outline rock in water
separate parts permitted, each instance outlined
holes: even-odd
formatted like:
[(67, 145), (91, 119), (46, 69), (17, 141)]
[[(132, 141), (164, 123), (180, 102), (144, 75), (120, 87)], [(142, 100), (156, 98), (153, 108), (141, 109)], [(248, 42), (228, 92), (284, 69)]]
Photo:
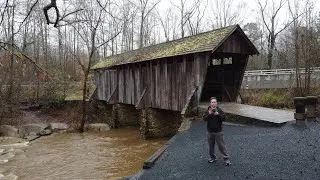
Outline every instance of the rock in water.
[(102, 123), (97, 123), (93, 124), (87, 124), (85, 129), (89, 131), (101, 132), (105, 132), (110, 130), (110, 126), (108, 124)]
[(33, 123), (31, 124), (24, 125), (19, 129), (19, 133), (20, 137), (24, 138), (25, 137), (29, 135), (39, 134), (42, 131), (49, 128), (48, 124), (40, 123)]
[(44, 136), (52, 134), (52, 130), (50, 129), (46, 129), (44, 130), (39, 132), (39, 135)]
[(50, 127), (52, 130), (54, 132), (62, 130), (66, 130), (69, 129), (70, 126), (68, 124), (64, 123), (50, 123)]
[(1, 125), (0, 128), (0, 135), (3, 136), (7, 136), (16, 137), (20, 136), (18, 134), (18, 129), (16, 127), (9, 125)]
[(28, 135), (24, 138), (27, 139), (28, 141), (32, 141), (40, 137), (40, 135), (35, 134), (31, 134), (29, 135)]

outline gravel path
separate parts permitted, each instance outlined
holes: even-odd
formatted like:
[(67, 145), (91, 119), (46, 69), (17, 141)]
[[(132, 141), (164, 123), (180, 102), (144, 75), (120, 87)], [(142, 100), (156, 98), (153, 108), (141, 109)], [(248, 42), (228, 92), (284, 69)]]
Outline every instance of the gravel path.
[(206, 126), (204, 122), (195, 122), (189, 131), (179, 133), (152, 169), (143, 171), (139, 179), (145, 180), (158, 179), (190, 179), (194, 180), (198, 179), (205, 180), (220, 179), (224, 180), (243, 179), (265, 179), (269, 180), (274, 179), (320, 179), (320, 123), (308, 123), (306, 127), (298, 127), (293, 122), (281, 127), (273, 127), (231, 126), (225, 125), (224, 128), (226, 145), (231, 157), (232, 166), (228, 167), (224, 166), (221, 155), (217, 152), (219, 159), (213, 164), (207, 163), (208, 153), (208, 148), (206, 138)]

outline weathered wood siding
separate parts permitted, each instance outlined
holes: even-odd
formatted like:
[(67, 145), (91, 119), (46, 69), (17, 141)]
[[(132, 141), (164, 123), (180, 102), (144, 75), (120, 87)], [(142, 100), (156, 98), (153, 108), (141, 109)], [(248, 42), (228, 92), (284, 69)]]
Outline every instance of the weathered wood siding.
[(211, 57), (211, 52), (205, 52), (203, 53), (191, 54), (183, 56), (170, 57), (163, 59), (159, 59), (140, 63), (128, 64), (116, 67), (112, 69), (104, 69), (95, 71), (95, 79), (97, 87), (97, 96), (98, 100), (110, 101), (106, 103), (120, 103), (136, 105), (139, 103), (139, 107), (150, 107), (177, 111), (181, 111), (187, 102), (187, 98), (197, 85), (199, 87), (197, 92), (199, 98), (202, 90), (207, 68), (208, 61)]
[(116, 89), (118, 85), (117, 83), (118, 81), (117, 71), (115, 70), (107, 70), (109, 71), (103, 70), (99, 70), (95, 72), (95, 78), (97, 89), (97, 96), (98, 100), (102, 100), (106, 101), (109, 99), (112, 101), (114, 101), (114, 99), (110, 99), (110, 98), (112, 95), (112, 94)]
[(217, 53), (225, 53), (242, 54), (252, 54), (252, 49), (248, 43), (247, 43), (245, 38), (242, 35), (241, 36), (239, 31), (237, 31), (230, 35), (227, 40), (223, 42), (219, 48), (214, 52)]

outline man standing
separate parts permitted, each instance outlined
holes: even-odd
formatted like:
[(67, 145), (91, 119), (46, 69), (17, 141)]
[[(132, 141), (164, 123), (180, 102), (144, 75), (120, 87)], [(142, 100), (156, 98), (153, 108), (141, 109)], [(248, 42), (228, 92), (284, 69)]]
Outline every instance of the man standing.
[(208, 133), (207, 133), (209, 149), (210, 158), (207, 162), (211, 163), (215, 162), (217, 159), (215, 153), (215, 142), (217, 142), (219, 150), (223, 156), (224, 161), (226, 166), (232, 165), (231, 164), (229, 159), (229, 155), (227, 153), (223, 137), (222, 125), (222, 121), (224, 121), (226, 117), (225, 113), (217, 106), (217, 99), (213, 96), (210, 100), (210, 105), (205, 113), (203, 117), (204, 120), (207, 121), (207, 129)]

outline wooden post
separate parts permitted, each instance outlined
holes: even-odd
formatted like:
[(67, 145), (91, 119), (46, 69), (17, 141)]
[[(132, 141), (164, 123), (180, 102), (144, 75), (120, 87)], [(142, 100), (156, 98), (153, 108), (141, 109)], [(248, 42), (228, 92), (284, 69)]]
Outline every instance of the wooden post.
[(294, 115), (297, 124), (304, 124), (306, 116), (305, 111), (305, 102), (306, 98), (304, 97), (297, 97), (295, 98), (294, 99), (294, 103), (296, 110), (295, 114)]
[(317, 118), (320, 118), (320, 95), (318, 95), (317, 98), (317, 108), (316, 106), (317, 112)]
[(145, 96), (147, 89), (147, 87), (145, 88), (144, 89), (138, 100), (137, 104), (135, 105), (136, 109), (140, 109), (144, 107), (143, 106), (145, 105), (145, 100), (143, 100), (147, 97)]
[(317, 96), (308, 96), (306, 99), (306, 110), (307, 108), (306, 116), (308, 120), (316, 120), (316, 112), (317, 100), (318, 102)]
[(237, 81), (237, 69), (236, 65), (237, 61), (235, 60), (235, 56), (232, 56), (232, 60), (233, 76), (233, 81), (234, 79), (233, 84), (232, 101), (235, 101), (237, 98), (237, 91), (236, 93), (237, 86), (236, 88), (237, 84), (236, 85)]

